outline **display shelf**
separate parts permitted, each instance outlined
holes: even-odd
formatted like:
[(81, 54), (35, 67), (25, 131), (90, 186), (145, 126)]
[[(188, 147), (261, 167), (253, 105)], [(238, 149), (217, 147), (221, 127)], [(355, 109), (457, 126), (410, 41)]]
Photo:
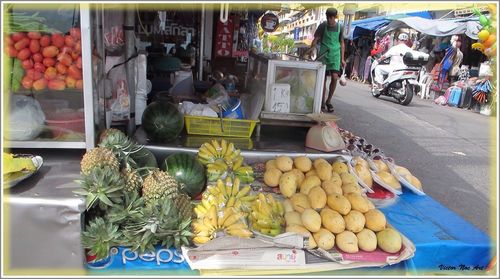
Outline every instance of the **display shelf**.
[(4, 141), (4, 147), (7, 148), (47, 148), (70, 149), (82, 149), (86, 148), (86, 143), (83, 141), (67, 141), (69, 142), (61, 141), (35, 140), (33, 141)]

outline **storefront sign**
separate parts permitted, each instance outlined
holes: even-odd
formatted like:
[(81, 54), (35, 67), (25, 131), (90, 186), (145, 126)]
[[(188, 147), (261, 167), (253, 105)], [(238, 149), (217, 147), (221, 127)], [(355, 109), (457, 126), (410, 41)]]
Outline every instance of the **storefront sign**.
[(216, 40), (215, 49), (216, 56), (221, 57), (232, 57), (233, 45), (233, 35), (234, 27), (233, 18), (231, 15), (225, 23), (223, 23), (219, 20), (217, 23), (217, 30), (215, 40)]
[(279, 25), (279, 19), (275, 14), (271, 13), (266, 13), (261, 19), (261, 26), (265, 32), (275, 32)]

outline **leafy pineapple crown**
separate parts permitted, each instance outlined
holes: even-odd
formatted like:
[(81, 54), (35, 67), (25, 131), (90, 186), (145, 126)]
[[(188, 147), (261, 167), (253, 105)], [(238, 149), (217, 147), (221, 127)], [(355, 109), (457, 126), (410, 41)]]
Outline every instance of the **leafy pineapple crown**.
[(118, 226), (110, 222), (105, 222), (103, 218), (98, 217), (91, 221), (84, 231), (82, 233), (82, 238), (81, 238), (83, 247), (90, 250), (90, 254), (96, 256), (96, 259), (102, 259), (107, 257), (111, 247), (118, 244), (122, 234), (119, 230)]
[(101, 209), (105, 209), (120, 200), (123, 194), (124, 180), (121, 174), (108, 166), (101, 168), (93, 168), (88, 174), (83, 176), (83, 179), (77, 181), (81, 186), (82, 188), (73, 192), (86, 198), (86, 209), (88, 210), (98, 203)]

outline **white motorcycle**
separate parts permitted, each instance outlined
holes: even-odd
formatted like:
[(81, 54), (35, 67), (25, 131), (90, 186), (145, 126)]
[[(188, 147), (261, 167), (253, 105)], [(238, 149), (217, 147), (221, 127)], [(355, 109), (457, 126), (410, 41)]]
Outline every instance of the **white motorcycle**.
[(423, 66), (427, 64), (429, 57), (429, 55), (425, 53), (416, 51), (408, 52), (403, 56), (403, 61), (406, 67), (392, 71), (384, 80), (381, 88), (377, 88), (374, 78), (375, 76), (375, 69), (379, 64), (377, 60), (374, 60), (371, 66), (371, 77), (372, 83), (371, 90), (372, 96), (377, 98), (381, 95), (389, 96), (394, 98), (401, 104), (406, 106), (411, 102), (413, 95), (417, 93), (421, 90), (421, 86), (418, 81), (419, 74)]

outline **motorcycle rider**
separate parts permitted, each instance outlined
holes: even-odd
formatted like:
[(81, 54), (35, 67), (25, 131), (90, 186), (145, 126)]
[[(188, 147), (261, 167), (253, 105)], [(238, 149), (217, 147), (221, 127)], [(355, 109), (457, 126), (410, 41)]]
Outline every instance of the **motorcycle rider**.
[(384, 75), (389, 75), (392, 71), (406, 67), (403, 61), (403, 57), (407, 52), (411, 52), (412, 50), (407, 44), (409, 40), (409, 36), (405, 33), (398, 34), (398, 40), (396, 44), (392, 47), (384, 54), (379, 58), (377, 60), (378, 63), (390, 57), (390, 65), (376, 65), (374, 73), (375, 74), (374, 81), (374, 85), (381, 88), (384, 81)]

